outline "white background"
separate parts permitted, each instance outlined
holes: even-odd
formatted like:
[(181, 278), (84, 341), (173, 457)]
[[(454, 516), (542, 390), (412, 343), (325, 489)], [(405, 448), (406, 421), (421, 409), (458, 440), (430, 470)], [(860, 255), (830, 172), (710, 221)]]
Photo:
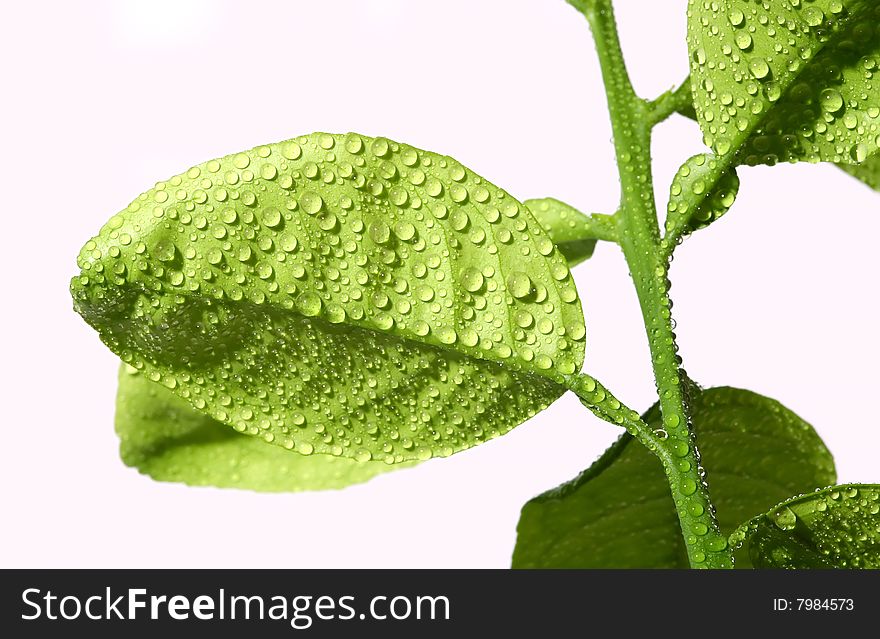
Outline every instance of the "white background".
[[(7, 4), (0, 27), (2, 174), (2, 301), (0, 566), (281, 567), (343, 566), (500, 567), (509, 565), (519, 508), (531, 496), (569, 479), (589, 464), (618, 434), (568, 396), (505, 437), (464, 453), (337, 492), (268, 495), (157, 483), (121, 465), (112, 426), (117, 361), (72, 309), (67, 289), (78, 249), (106, 220), (154, 182), (202, 161), (259, 144), (320, 130), (383, 135), (450, 155), (520, 198), (555, 196), (587, 211), (613, 212), (617, 198), (617, 181), (602, 88), (586, 22), (561, 0), (208, 2), (122, 1)], [(876, 362), (880, 359), (876, 295), (880, 197), (830, 165), (743, 169), (741, 194), (731, 213), (681, 247), (672, 269), (674, 308), (686, 370), (704, 385), (736, 385), (777, 398), (814, 424), (835, 455), (841, 481), (880, 481)], [(605, 245), (575, 272), (588, 326), (587, 368), (633, 408), (644, 409), (655, 398), (637, 302), (617, 247)], [(651, 98), (686, 76), (685, 0), (616, 2), (624, 47), (637, 90)], [(685, 158), (702, 149), (697, 126), (677, 116), (656, 131), (656, 184), (662, 208), (671, 176)]]

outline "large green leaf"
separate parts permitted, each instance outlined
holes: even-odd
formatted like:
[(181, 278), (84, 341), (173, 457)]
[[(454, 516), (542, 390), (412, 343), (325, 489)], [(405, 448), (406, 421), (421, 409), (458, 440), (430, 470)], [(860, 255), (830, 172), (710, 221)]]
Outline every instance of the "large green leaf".
[[(578, 478), (529, 501), (522, 510), (512, 565), (518, 568), (684, 568), (689, 564), (666, 476), (658, 459), (626, 433)], [(765, 510), (786, 495), (827, 485), (835, 480), (832, 457), (812, 427), (776, 401), (746, 390), (719, 386), (695, 394), (691, 404), (692, 417), (722, 532), (728, 534), (743, 520)], [(662, 422), (656, 404), (644, 417), (651, 426), (659, 428)], [(737, 566), (748, 566), (748, 556), (737, 558)]]
[(745, 546), (755, 567), (763, 568), (880, 568), (880, 485), (848, 484), (794, 497), (779, 504), (766, 513), (754, 518), (736, 530), (730, 537), (733, 547)]
[(377, 461), (359, 462), (346, 458), (320, 454), (301, 455), (238, 433), (201, 412), (160, 384), (150, 381), (145, 375), (126, 365), (121, 365), (116, 407), (116, 430), (120, 438), (120, 452), (124, 462), (157, 480), (179, 482), (194, 485), (276, 492), (331, 489), (365, 481), (382, 472), (402, 468), (406, 464), (390, 465)]
[(876, 154), (865, 162), (858, 165), (839, 165), (846, 171), (872, 188), (876, 190), (880, 191), (880, 154)]
[(589, 216), (565, 203), (553, 198), (528, 199), (524, 202), (548, 234), (551, 239), (565, 257), (570, 267), (575, 265), (591, 257), (594, 251), (597, 240), (615, 241), (616, 228), (610, 216), (596, 214)]
[(720, 156), (737, 153), (737, 163), (770, 164), (780, 161), (825, 161), (849, 163), (862, 163), (880, 147), (880, 5), (874, 0), (831, 0), (755, 2), (747, 0), (689, 0), (688, 33), (695, 112), (706, 142)]
[(318, 133), (208, 161), (156, 185), (111, 219), (79, 253), (80, 274), (70, 282), (75, 308), (123, 360), (215, 419), (283, 448), (392, 463), (450, 454), (503, 434), (562, 395), (562, 376), (581, 369), (585, 334), (580, 301), (563, 257), (525, 206), (454, 160), (382, 138)]

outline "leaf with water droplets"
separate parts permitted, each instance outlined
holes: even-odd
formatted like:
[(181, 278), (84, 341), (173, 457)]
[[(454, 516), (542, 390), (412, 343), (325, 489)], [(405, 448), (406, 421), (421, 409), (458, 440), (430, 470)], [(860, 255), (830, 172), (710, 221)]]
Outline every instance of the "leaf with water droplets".
[(585, 331), (578, 293), (563, 257), (525, 206), (454, 160), (382, 138), (317, 133), (212, 160), (157, 184), (112, 218), (79, 253), (80, 274), (70, 282), (75, 308), (122, 360), (162, 384), (198, 410), (239, 431), (284, 448), (390, 463), (448, 455), (504, 434), (554, 401), (564, 390), (564, 377), (581, 369)]
[(846, 171), (869, 186), (872, 189), (880, 191), (880, 154), (877, 154), (860, 165), (839, 165)]
[(828, 488), (788, 499), (739, 527), (730, 537), (731, 546), (746, 548), (755, 567), (796, 569), (803, 568), (880, 568), (880, 485), (847, 484)]
[[(513, 558), (514, 568), (687, 568), (688, 562), (680, 527), (661, 461), (626, 433), (578, 478), (529, 501), (522, 510)], [(833, 458), (811, 426), (776, 401), (746, 390), (718, 387), (696, 393), (691, 402), (692, 418), (722, 532), (729, 534), (742, 520), (766, 509), (786, 495), (827, 485), (835, 480)], [(646, 422), (657, 429), (663, 427), (656, 404), (645, 416)], [(678, 450), (671, 463), (684, 464), (687, 450)], [(737, 567), (748, 566), (748, 556), (737, 558)]]
[(547, 232), (550, 238), (565, 257), (570, 267), (584, 261), (592, 256), (597, 240), (616, 241), (616, 229), (611, 216), (597, 214), (587, 215), (565, 203), (553, 198), (525, 199), (524, 203)]
[[(836, 166), (868, 185), (871, 188), (880, 191), (880, 153), (876, 153), (863, 163), (859, 164), (837, 163)], [(679, 114), (692, 120), (696, 120), (696, 115), (694, 111), (692, 102), (688, 102), (676, 110)], [(690, 75), (683, 84), (683, 86), (689, 86), (690, 80)]]
[(880, 147), (880, 7), (874, 0), (815, 0), (811, 2), (751, 2), (744, 0), (688, 0), (688, 33), (695, 112), (706, 142), (720, 156), (736, 154), (736, 162), (750, 165), (802, 160), (861, 163)]
[(403, 468), (407, 464), (391, 465), (376, 461), (360, 462), (346, 458), (327, 455), (301, 455), (238, 433), (194, 408), (187, 402), (159, 383), (153, 382), (135, 369), (123, 364), (120, 369), (116, 408), (116, 431), (119, 436), (121, 457), (126, 464), (159, 481), (180, 482), (196, 486), (211, 486), (272, 492), (335, 489), (366, 481), (376, 475), (391, 470)]
[(730, 168), (719, 178), (709, 185), (706, 176), (713, 171), (716, 160), (711, 154), (700, 154), (690, 158), (680, 167), (672, 181), (665, 225), (666, 232), (665, 239), (670, 244), (696, 230), (706, 227), (727, 212), (733, 204), (739, 189), (739, 179), (734, 168)]

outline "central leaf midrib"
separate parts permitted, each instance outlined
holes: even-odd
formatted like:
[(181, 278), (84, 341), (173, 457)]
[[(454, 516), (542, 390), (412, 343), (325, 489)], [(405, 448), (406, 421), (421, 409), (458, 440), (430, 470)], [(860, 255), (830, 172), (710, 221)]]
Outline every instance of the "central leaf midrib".
[[(410, 336), (388, 332), (347, 322), (342, 322), (348, 327), (381, 336), (389, 341), (397, 340), (406, 344), (413, 344), (420, 348), (427, 348), (444, 353), (450, 353), (461, 358), (466, 358), (498, 367), (516, 373), (545, 379), (565, 390), (566, 386), (554, 377), (555, 371), (551, 368), (546, 371), (511, 365), (503, 360), (496, 360), (492, 358), (476, 356), (469, 352), (453, 348), (452, 345), (436, 344), (415, 339)], [(147, 288), (145, 280), (149, 278), (162, 284), (161, 280), (151, 275), (136, 281), (125, 279), (125, 286), (133, 288), (135, 292), (150, 297), (165, 297), (172, 295), (195, 301), (207, 302), (211, 305), (227, 304), (244, 307), (266, 313), (267, 305), (256, 304), (245, 298), (238, 300), (217, 300), (208, 296), (195, 294), (189, 290), (175, 291), (167, 291), (163, 284), (162, 293)], [(271, 304), (267, 306), (275, 312), (294, 315), (297, 317), (328, 326), (338, 326), (319, 316), (311, 317), (302, 314), (293, 309), (288, 309)], [(92, 283), (88, 286), (98, 286)]]

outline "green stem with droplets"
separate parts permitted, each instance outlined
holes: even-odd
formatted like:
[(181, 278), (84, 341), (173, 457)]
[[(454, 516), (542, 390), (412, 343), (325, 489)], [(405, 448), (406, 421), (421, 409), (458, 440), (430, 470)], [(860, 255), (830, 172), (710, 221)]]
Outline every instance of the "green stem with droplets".
[(584, 372), (579, 375), (566, 376), (567, 388), (575, 393), (584, 405), (600, 418), (615, 425), (622, 426), (631, 434), (650, 448), (655, 451), (659, 450), (661, 440), (657, 435), (641, 418), (635, 411), (624, 405), (615, 397), (596, 379)]
[(685, 111), (692, 108), (692, 97), (690, 83), (690, 79), (688, 76), (676, 89), (665, 92), (649, 104), (650, 111), (649, 114), (650, 124), (655, 125), (665, 120), (674, 113)]
[(641, 428), (630, 432), (657, 455), (665, 469), (687, 550), (690, 566), (704, 568), (732, 568), (732, 556), (725, 537), (720, 532), (703, 475), (687, 408), (672, 322), (667, 274), (668, 262), (663, 254), (653, 192), (650, 146), (652, 127), (666, 110), (673, 111), (673, 104), (661, 100), (662, 107), (642, 100), (634, 92), (624, 62), (610, 0), (568, 0), (587, 18), (593, 33), (606, 90), (621, 186), (621, 205), (616, 217), (618, 225), (618, 240), (628, 264), (639, 300), (648, 337), (664, 428), (650, 437)]
[(617, 242), (617, 230), (616, 219), (614, 215), (595, 213), (588, 215), (589, 223), (589, 232), (595, 239), (615, 243)]

